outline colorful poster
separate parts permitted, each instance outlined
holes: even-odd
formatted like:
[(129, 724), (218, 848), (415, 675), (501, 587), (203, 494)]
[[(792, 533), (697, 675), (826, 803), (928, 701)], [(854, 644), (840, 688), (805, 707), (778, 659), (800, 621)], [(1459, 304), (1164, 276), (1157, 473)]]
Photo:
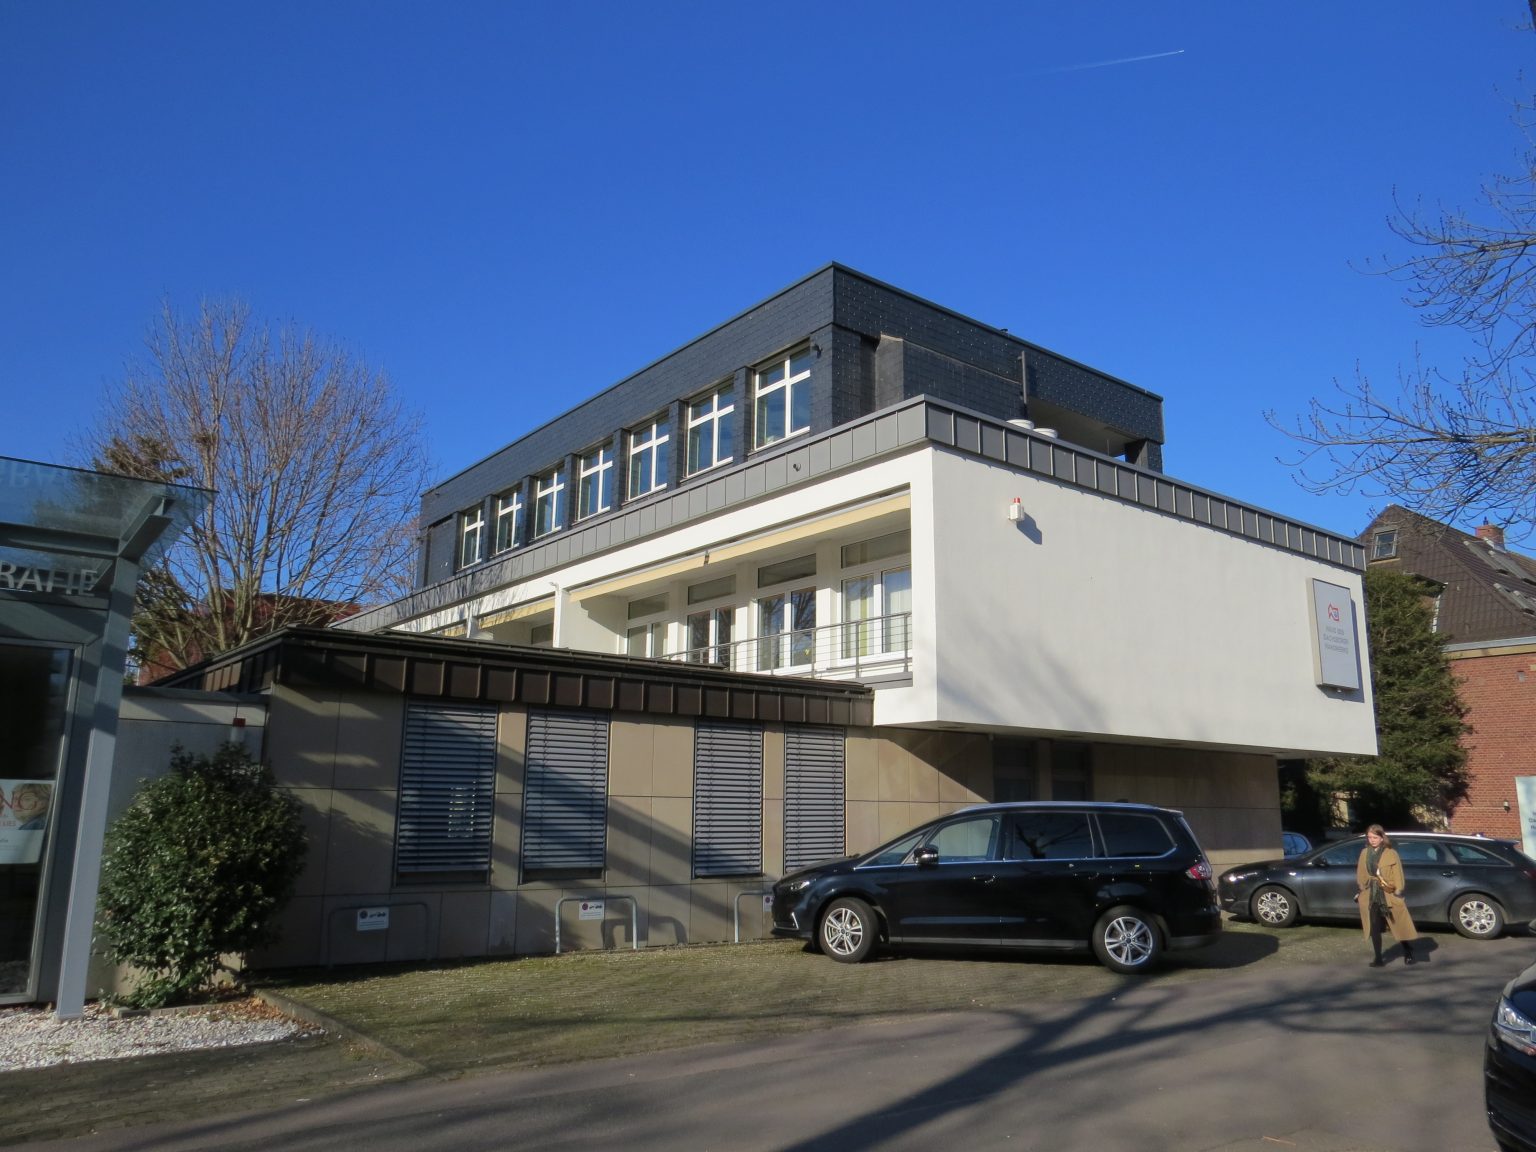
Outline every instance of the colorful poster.
[(1536, 776), (1516, 776), (1515, 780), (1524, 853), (1529, 856), (1536, 859)]
[(39, 862), (52, 801), (54, 785), (52, 781), (0, 779), (0, 864), (35, 864)]

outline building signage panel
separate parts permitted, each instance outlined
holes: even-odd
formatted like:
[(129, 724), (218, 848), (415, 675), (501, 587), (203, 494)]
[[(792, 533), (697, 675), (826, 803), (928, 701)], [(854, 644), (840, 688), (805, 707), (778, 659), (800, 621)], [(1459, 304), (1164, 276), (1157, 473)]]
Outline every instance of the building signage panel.
[(38, 864), (40, 858), (54, 786), (52, 781), (29, 779), (0, 779), (0, 864)]
[(1536, 857), (1536, 776), (1516, 776), (1515, 781), (1523, 847), (1526, 856)]
[(1314, 649), (1316, 681), (1320, 686), (1343, 689), (1360, 689), (1362, 685), (1356, 611), (1349, 588), (1314, 579), (1311, 583)]
[(604, 916), (604, 902), (595, 900), (583, 900), (579, 906), (579, 920), (602, 920)]
[(363, 908), (357, 910), (356, 930), (360, 932), (388, 930), (390, 920), (390, 910), (388, 906), (383, 907)]

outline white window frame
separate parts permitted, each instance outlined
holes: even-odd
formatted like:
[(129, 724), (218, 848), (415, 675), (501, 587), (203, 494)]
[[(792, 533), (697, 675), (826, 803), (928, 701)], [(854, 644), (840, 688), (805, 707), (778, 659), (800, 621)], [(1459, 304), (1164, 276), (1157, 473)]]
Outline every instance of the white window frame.
[[(734, 605), (723, 604), (710, 607), (694, 608), (687, 613), (684, 623), (683, 644), (686, 662), (733, 665), (733, 644), (737, 610)], [(694, 623), (699, 617), (703, 619), (706, 635), (706, 644), (696, 645), (694, 641)]]
[[(562, 465), (536, 477), (535, 484), (535, 496), (532, 535), (534, 539), (539, 539), (560, 531), (560, 496), (564, 489), (564, 466)], [(540, 532), (540, 525), (546, 499), (548, 500), (549, 516), (549, 526)]]
[(1394, 558), (1398, 555), (1397, 541), (1398, 531), (1394, 529), (1383, 529), (1374, 533), (1372, 537), (1372, 551), (1371, 560), (1377, 560)]
[(459, 527), (458, 568), (462, 570), (480, 562), (483, 557), (483, 537), (485, 522), (483, 504), (463, 511), (459, 514)]
[[(800, 347), (769, 364), (761, 366), (754, 371), (754, 448), (761, 449), (810, 431), (809, 396), (812, 356), (808, 345)], [(784, 431), (777, 436), (769, 436), (766, 431), (770, 424), (767, 414), (776, 408)], [(806, 397), (803, 425), (794, 425), (797, 395)], [(776, 373), (778, 377), (765, 386), (764, 379)], [(804, 367), (795, 371), (796, 362), (803, 360)]]
[[(525, 529), (523, 521), (524, 506), (521, 497), (521, 488), (516, 488), (497, 497), (497, 505), (493, 545), (494, 553), (498, 554), (520, 547)], [(509, 521), (511, 526), (506, 535), (506, 543), (503, 544), (503, 525)]]
[(579, 462), (577, 520), (585, 519), (610, 510), (612, 506), (614, 455), (613, 444), (609, 442), (580, 457)]
[[(756, 601), (758, 665), (760, 671), (814, 667), (816, 663), (816, 644), (819, 589), (814, 585), (761, 592)], [(773, 633), (768, 631), (769, 603), (780, 599), (784, 601), (783, 627)], [(808, 598), (812, 621), (806, 627), (797, 627), (793, 611), (797, 597)]]
[[(667, 485), (666, 450), (670, 440), (670, 420), (665, 417), (659, 417), (641, 428), (633, 429), (629, 432), (629, 483), (625, 498), (632, 499), (665, 489)], [(643, 486), (639, 483), (641, 470), (648, 472), (651, 482)]]
[(667, 631), (668, 625), (666, 621), (655, 621), (648, 623), (630, 623), (626, 631), (624, 653), (629, 656), (660, 659), (667, 655)]
[[(839, 648), (841, 658), (845, 660), (861, 660), (884, 655), (904, 655), (910, 645), (911, 637), (910, 621), (895, 621), (886, 618), (893, 615), (889, 585), (890, 577), (905, 573), (908, 598), (910, 602), (912, 565), (908, 559), (892, 563), (888, 559), (872, 570), (850, 571), (843, 573), (839, 593), (839, 610), (843, 627)], [(849, 585), (856, 581), (871, 581), (871, 611), (868, 616), (852, 617), (849, 611)]]
[[(686, 468), (688, 476), (695, 475), (732, 462), (731, 452), (730, 433), (722, 437), (721, 430), (735, 411), (733, 385), (728, 383), (716, 388), (706, 396), (689, 404), (687, 412), (687, 451)], [(709, 463), (700, 463), (693, 450), (695, 430), (706, 426), (710, 453)]]

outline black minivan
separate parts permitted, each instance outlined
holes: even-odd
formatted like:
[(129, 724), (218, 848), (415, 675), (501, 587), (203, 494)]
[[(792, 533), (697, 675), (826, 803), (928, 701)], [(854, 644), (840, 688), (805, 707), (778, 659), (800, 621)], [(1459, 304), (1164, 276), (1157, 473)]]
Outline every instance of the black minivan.
[(1148, 805), (1121, 803), (1027, 802), (975, 806), (935, 819), (864, 855), (819, 864), (785, 876), (773, 889), (774, 935), (808, 939), (834, 960), (853, 964), (868, 958), (877, 946), (1002, 947), (1094, 953), (1103, 964), (1116, 972), (1137, 973), (1153, 968), (1164, 950), (1198, 948), (1215, 942), (1222, 928), (1210, 863), (1180, 812)]

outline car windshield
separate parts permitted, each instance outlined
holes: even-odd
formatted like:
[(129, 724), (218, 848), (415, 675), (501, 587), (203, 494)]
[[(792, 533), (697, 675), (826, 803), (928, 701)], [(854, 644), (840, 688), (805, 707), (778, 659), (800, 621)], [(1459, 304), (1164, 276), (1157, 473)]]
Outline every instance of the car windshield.
[(877, 851), (864, 862), (870, 865), (889, 865), (900, 864), (906, 859), (922, 837), (923, 832), (914, 832)]

